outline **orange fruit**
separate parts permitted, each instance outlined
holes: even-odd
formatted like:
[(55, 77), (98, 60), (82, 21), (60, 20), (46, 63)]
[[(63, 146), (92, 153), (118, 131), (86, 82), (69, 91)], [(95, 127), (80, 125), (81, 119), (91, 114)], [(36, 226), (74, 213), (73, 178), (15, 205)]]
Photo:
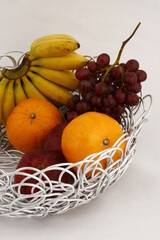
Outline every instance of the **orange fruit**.
[(47, 101), (39, 99), (34, 98), (30, 98), (22, 101), (15, 107), (9, 116), (7, 122), (6, 127), (6, 131), (7, 137), (9, 141), (16, 149), (21, 151), (25, 153), (35, 149), (42, 148), (44, 139), (50, 131), (50, 130), (56, 126), (58, 122), (62, 123), (62, 116), (59, 110), (51, 103)]
[[(65, 128), (63, 132), (62, 137), (61, 145), (62, 151), (67, 161), (71, 163), (76, 163), (82, 160), (91, 154), (99, 152), (108, 148), (111, 148), (116, 141), (123, 135), (123, 131), (119, 123), (114, 119), (104, 114), (96, 112), (87, 112), (77, 117), (70, 122)], [(119, 159), (121, 155), (121, 151), (117, 150), (113, 157), (114, 162)], [(101, 162), (103, 168), (105, 169), (107, 165), (106, 164), (106, 159), (103, 159)], [(121, 144), (120, 148), (124, 151), (124, 144)], [(82, 169), (85, 167), (82, 165)]]

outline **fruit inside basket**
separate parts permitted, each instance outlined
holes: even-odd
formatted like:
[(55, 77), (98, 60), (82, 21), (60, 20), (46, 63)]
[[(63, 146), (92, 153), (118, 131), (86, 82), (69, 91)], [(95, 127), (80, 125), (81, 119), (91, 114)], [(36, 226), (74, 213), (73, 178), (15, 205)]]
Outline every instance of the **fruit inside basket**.
[(17, 61), (13, 56), (13, 52), (1, 56), (1, 61), (5, 56), (13, 62), (13, 67), (1, 67), (0, 76), (0, 122), (1, 126), (0, 139), (0, 215), (14, 217), (43, 217), (49, 214), (59, 214), (65, 212), (82, 204), (87, 203), (104, 192), (106, 188), (116, 183), (127, 169), (131, 161), (136, 148), (137, 137), (148, 117), (153, 99), (149, 94), (144, 96), (142, 92), (142, 84), (147, 78), (146, 72), (141, 69), (137, 60), (131, 59), (124, 63), (119, 62), (124, 47), (133, 36), (141, 23), (139, 23), (128, 39), (123, 42), (115, 62), (111, 65), (108, 53), (103, 53), (96, 57), (83, 56), (76, 52), (80, 45), (76, 39), (68, 35), (60, 34), (54, 34), (36, 39), (31, 45), (30, 51), (20, 57)]

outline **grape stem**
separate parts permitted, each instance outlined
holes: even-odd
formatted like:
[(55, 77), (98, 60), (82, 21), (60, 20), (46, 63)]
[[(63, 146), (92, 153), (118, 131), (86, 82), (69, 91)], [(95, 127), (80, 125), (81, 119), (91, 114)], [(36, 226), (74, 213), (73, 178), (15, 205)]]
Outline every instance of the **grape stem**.
[(130, 36), (124, 41), (123, 41), (116, 60), (109, 68), (107, 68), (106, 72), (103, 77), (102, 81), (106, 80), (105, 79), (105, 78), (114, 66), (119, 65), (120, 69), (121, 70), (122, 70), (119, 64), (120, 59), (124, 48), (125, 46), (130, 40), (134, 35), (139, 27), (141, 23), (140, 21)]

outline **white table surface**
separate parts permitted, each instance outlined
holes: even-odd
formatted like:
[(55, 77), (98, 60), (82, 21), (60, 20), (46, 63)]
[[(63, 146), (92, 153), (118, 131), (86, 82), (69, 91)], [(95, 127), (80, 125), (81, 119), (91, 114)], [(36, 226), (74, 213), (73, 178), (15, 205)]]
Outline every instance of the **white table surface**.
[(138, 139), (137, 150), (130, 167), (120, 180), (112, 187), (108, 189), (98, 198), (85, 205), (79, 207), (64, 214), (56, 216), (51, 216), (41, 219), (17, 219), (0, 217), (0, 239), (3, 240), (26, 240), (30, 239), (47, 240), (56, 240), (91, 239), (95, 240), (99, 239), (120, 240), (160, 240), (160, 149), (159, 145), (160, 127), (160, 69), (159, 65), (160, 59), (160, 23), (160, 0), (136, 0), (132, 1), (126, 0), (51, 0), (0, 0), (0, 53), (4, 53), (8, 51), (15, 50), (28, 51), (31, 43), (34, 39), (40, 36), (53, 33), (66, 33), (72, 35), (79, 40), (81, 44), (80, 53), (94, 56), (100, 53), (105, 52), (109, 53), (112, 61), (114, 61), (122, 41), (127, 38), (139, 21), (143, 22), (135, 36), (126, 47), (122, 56), (122, 62), (135, 57), (140, 63), (141, 67), (148, 72), (148, 79), (143, 85), (144, 93), (151, 93), (153, 97), (153, 105), (149, 120), (145, 125)]

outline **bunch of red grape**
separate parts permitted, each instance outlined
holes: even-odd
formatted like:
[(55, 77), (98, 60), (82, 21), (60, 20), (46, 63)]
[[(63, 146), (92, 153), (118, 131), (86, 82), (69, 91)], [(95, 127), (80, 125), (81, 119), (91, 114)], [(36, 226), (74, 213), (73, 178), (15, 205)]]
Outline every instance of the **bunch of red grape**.
[(110, 65), (110, 57), (107, 53), (103, 53), (98, 56), (96, 60), (90, 60), (87, 65), (83, 68), (77, 70), (75, 74), (79, 82), (77, 93), (69, 100), (67, 104), (68, 110), (66, 113), (66, 119), (69, 123), (73, 119), (79, 115), (89, 111), (95, 111), (103, 113), (109, 115), (115, 119), (119, 122), (121, 122), (121, 117), (125, 111), (126, 107), (134, 106), (139, 103), (139, 98), (138, 94), (141, 90), (141, 83), (146, 80), (147, 76), (146, 72), (139, 69), (139, 64), (137, 60), (133, 59), (130, 60), (125, 63), (117, 64)]

